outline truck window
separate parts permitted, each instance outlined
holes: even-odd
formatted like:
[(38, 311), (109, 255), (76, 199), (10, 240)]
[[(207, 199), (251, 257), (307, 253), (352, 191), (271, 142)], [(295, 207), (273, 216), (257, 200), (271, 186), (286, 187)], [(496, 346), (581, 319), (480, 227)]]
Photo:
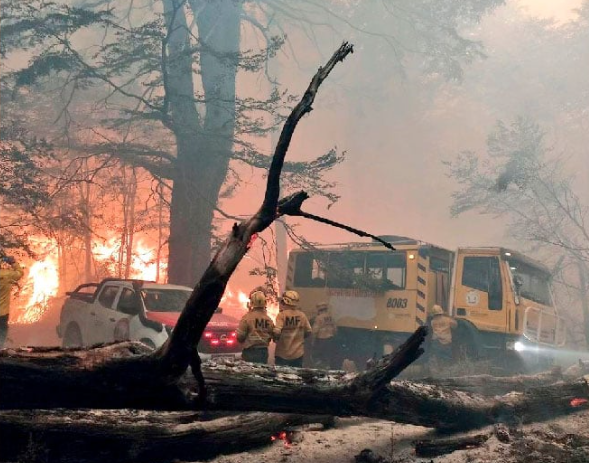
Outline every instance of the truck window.
[(366, 259), (366, 275), (373, 279), (381, 285), (384, 290), (398, 290), (405, 288), (406, 259), (404, 254), (395, 254), (388, 252), (375, 252), (367, 254)]
[(516, 277), (521, 285), (518, 288), (518, 294), (522, 297), (544, 305), (552, 306), (552, 299), (550, 289), (551, 288), (550, 275), (534, 267), (513, 259), (508, 262), (515, 279)]
[(462, 281), (462, 285), (488, 293), (489, 310), (502, 310), (502, 291), (500, 267), (498, 258), (493, 256), (485, 257), (469, 256), (464, 258)]
[(103, 307), (111, 309), (119, 289), (117, 286), (105, 286), (102, 290), (98, 299), (98, 301)]
[(298, 253), (296, 256), (295, 272), (294, 277), (294, 285), (300, 287), (325, 287), (326, 280), (325, 279), (324, 262), (320, 258), (312, 253)]
[(124, 288), (117, 304), (117, 311), (130, 315), (136, 315), (139, 311), (139, 307), (137, 306), (137, 302), (134, 291), (128, 288)]
[(327, 286), (331, 288), (355, 288), (361, 285), (356, 284), (358, 280), (357, 276), (362, 276), (364, 273), (364, 262), (365, 254), (358, 252), (342, 252), (340, 253), (330, 253), (327, 270)]
[(172, 289), (164, 289), (144, 288), (141, 293), (147, 311), (160, 312), (181, 312), (184, 308), (191, 295), (191, 291)]

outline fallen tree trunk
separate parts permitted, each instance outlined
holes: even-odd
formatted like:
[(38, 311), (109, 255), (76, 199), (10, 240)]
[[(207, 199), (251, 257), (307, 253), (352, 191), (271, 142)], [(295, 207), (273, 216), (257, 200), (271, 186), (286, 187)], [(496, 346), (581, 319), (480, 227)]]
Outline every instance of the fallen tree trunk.
[(100, 463), (104, 462), (163, 463), (178, 461), (192, 461), (248, 449), (270, 443), (272, 436), (284, 431), (290, 427), (308, 423), (322, 423), (325, 427), (333, 424), (333, 418), (324, 416), (263, 413), (253, 413), (227, 416), (218, 413), (213, 415), (194, 412), (163, 412), (128, 410), (82, 410), (61, 409), (55, 410), (14, 411), (0, 411), (0, 434), (2, 441), (0, 448), (0, 461), (41, 461), (67, 463)]
[[(573, 412), (581, 407), (572, 406), (572, 399), (589, 397), (589, 387), (585, 379), (528, 389), (521, 393), (494, 398), (433, 385), (406, 381), (388, 381), (419, 353), (425, 330), (421, 328), (397, 351), (381, 360), (376, 369), (355, 377), (341, 372), (283, 368), (239, 362), (203, 365), (203, 373), (210, 386), (207, 408), (219, 410), (289, 412), (342, 416), (361, 415), (447, 430), (461, 430), (472, 429), (500, 422), (511, 423), (540, 421)], [(125, 395), (117, 398), (102, 391), (99, 377), (89, 374), (85, 382), (90, 389), (70, 396), (76, 385), (64, 366), (59, 372), (54, 365), (56, 361), (63, 362), (65, 357), (49, 350), (42, 352), (25, 352), (17, 355), (22, 359), (17, 364), (22, 367), (25, 357), (33, 367), (52, 372), (45, 381), (39, 374), (39, 383), (31, 389), (31, 382), (19, 383), (19, 370), (13, 370), (4, 357), (0, 359), (0, 377), (5, 379), (0, 397), (0, 408), (24, 408), (39, 407), (37, 393), (43, 395), (41, 402), (50, 401), (54, 407), (71, 407), (73, 402), (79, 407), (96, 407), (99, 398), (103, 407), (117, 406), (132, 407), (121, 402)], [(133, 343), (125, 343), (98, 349), (70, 352), (70, 365), (91, 365), (96, 361), (100, 367), (101, 350), (113, 350), (119, 355), (132, 355), (132, 351), (145, 348)], [(192, 375), (186, 374), (182, 380), (170, 386), (177, 396), (182, 396), (184, 401), (172, 404), (176, 408), (193, 409), (197, 386)], [(164, 397), (144, 395), (144, 399), (150, 398), (150, 407), (165, 408), (171, 402)], [(134, 397), (126, 397), (126, 404), (138, 402)], [(8, 357), (10, 351), (5, 351), (1, 356)]]
[[(110, 367), (114, 359), (136, 365), (143, 358), (149, 361), (148, 348), (139, 343), (128, 342), (92, 349), (70, 350), (31, 348), (23, 350), (6, 349), (0, 352), (0, 376), (3, 380), (0, 409), (35, 408), (126, 408), (187, 409), (196, 408), (195, 397), (198, 387), (192, 375), (184, 375), (183, 380), (165, 383), (158, 377), (148, 379), (141, 375), (136, 378), (136, 390), (133, 394), (126, 388), (105, 387), (105, 381), (111, 380)], [(289, 396), (295, 394), (298, 402), (308, 401), (302, 410), (313, 413), (311, 408), (315, 402), (329, 401), (328, 410), (342, 409), (337, 415), (358, 414), (387, 389), (388, 383), (423, 353), (421, 347), (428, 330), (422, 326), (399, 348), (379, 361), (373, 370), (346, 380), (341, 371), (330, 375), (318, 371), (301, 370), (311, 384), (299, 387), (293, 379), (300, 370), (262, 366), (239, 362), (230, 369), (225, 366), (212, 367), (207, 370), (207, 379), (213, 382), (220, 372), (225, 374), (224, 386), (215, 387), (215, 400), (208, 405), (226, 409), (244, 410), (293, 409), (292, 401)], [(267, 381), (268, 375), (274, 375), (275, 390)], [(280, 390), (286, 395), (286, 403), (281, 406)], [(260, 390), (266, 397), (259, 396), (256, 388), (263, 385), (267, 387)], [(249, 390), (243, 401), (239, 391)], [(277, 395), (268, 394), (268, 384)], [(259, 400), (271, 402), (263, 407)]]
[(551, 385), (563, 379), (563, 375), (560, 367), (556, 367), (549, 371), (543, 372), (533, 375), (520, 375), (505, 377), (498, 377), (490, 375), (477, 375), (443, 378), (435, 378), (431, 377), (419, 379), (421, 383), (434, 385), (446, 388), (490, 396), (499, 395), (503, 395), (512, 392), (524, 392), (530, 388)]

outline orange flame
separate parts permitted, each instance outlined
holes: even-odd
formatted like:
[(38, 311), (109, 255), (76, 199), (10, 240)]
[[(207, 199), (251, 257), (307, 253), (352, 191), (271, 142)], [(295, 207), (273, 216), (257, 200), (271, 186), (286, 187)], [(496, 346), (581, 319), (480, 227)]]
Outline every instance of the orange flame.
[[(151, 281), (155, 281), (158, 274), (157, 268), (156, 255), (156, 251), (139, 239), (135, 244), (129, 271), (129, 277)], [(118, 262), (121, 244), (120, 238), (112, 237), (101, 243), (94, 241), (92, 248), (94, 259), (104, 265), (110, 275), (118, 275)], [(162, 276), (167, 269), (167, 265), (160, 262), (160, 268), (159, 279), (162, 280)]]
[[(220, 306), (224, 308), (228, 313), (232, 313), (234, 316), (241, 317), (248, 309), (247, 305), (249, 301), (248, 295), (243, 290), (238, 290), (235, 292), (229, 287), (227, 287), (220, 302)], [(268, 304), (266, 308), (268, 315), (275, 321), (277, 314), (278, 316), (279, 308), (278, 303), (274, 302)]]
[[(32, 249), (46, 257), (33, 263), (22, 281), (17, 299), (15, 303), (15, 311), (10, 323), (27, 324), (38, 322), (48, 310), (51, 298), (57, 297), (60, 285), (57, 244), (52, 240), (42, 237), (33, 236), (30, 240)], [(139, 239), (135, 243), (129, 274), (131, 278), (150, 280), (156, 280), (157, 273), (156, 251), (148, 246), (143, 240)], [(110, 276), (117, 275), (120, 244), (120, 240), (113, 236), (104, 242), (93, 242), (92, 248), (94, 260), (102, 264)], [(168, 264), (160, 263), (159, 280), (164, 279)]]
[(55, 257), (56, 246), (51, 242), (44, 243), (50, 248), (50, 253), (42, 260), (33, 263), (27, 273), (21, 288), (19, 298), (27, 301), (21, 309), (17, 311), (17, 315), (10, 323), (16, 323), (27, 324), (34, 323), (40, 320), (48, 309), (50, 300), (57, 295), (59, 288), (59, 276), (57, 260)]

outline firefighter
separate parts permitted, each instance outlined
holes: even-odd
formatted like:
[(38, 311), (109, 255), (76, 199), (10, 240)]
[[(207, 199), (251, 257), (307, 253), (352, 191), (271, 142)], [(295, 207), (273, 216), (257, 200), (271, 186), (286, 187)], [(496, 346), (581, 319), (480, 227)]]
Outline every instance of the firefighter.
[(242, 356), (243, 360), (254, 363), (267, 363), (268, 357), (268, 346), (273, 336), (275, 326), (272, 320), (266, 313), (266, 299), (265, 294), (261, 291), (253, 291), (250, 295), (250, 299), (248, 304), (249, 312), (242, 317), (237, 330), (237, 339), (243, 346)]
[(323, 302), (316, 305), (318, 314), (314, 319), (312, 326), (313, 341), (312, 346), (313, 360), (321, 366), (332, 367), (332, 359), (334, 348), (333, 344), (334, 338), (337, 332), (337, 328), (327, 303)]
[(0, 336), (0, 348), (2, 348), (6, 339), (8, 330), (8, 324), (10, 309), (10, 302), (12, 286), (17, 283), (23, 275), (23, 269), (16, 261), (14, 257), (5, 255), (0, 251)]
[(310, 335), (312, 330), (306, 315), (298, 308), (299, 296), (296, 291), (288, 290), (284, 292), (279, 303), (281, 309), (276, 319), (276, 325), (274, 333), (276, 342), (276, 365), (290, 366), (295, 367), (302, 367), (304, 352), (304, 339)]
[(437, 363), (442, 364), (449, 362), (452, 358), (452, 330), (456, 328), (457, 324), (456, 320), (445, 314), (441, 306), (437, 305), (432, 306), (430, 325), (431, 325), (432, 335), (430, 348), (431, 352), (431, 357), (437, 360)]

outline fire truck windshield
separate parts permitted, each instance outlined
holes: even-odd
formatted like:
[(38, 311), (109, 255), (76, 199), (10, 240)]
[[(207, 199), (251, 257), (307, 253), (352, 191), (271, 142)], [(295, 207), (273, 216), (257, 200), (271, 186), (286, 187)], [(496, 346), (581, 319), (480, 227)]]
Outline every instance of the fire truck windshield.
[(147, 311), (160, 312), (181, 312), (192, 292), (185, 290), (173, 289), (154, 289), (146, 288), (141, 291), (145, 306)]
[(538, 268), (523, 262), (513, 259), (509, 259), (509, 266), (513, 276), (514, 285), (517, 292), (520, 297), (545, 305), (549, 306), (553, 305), (551, 293), (551, 286), (550, 275), (544, 271)]

